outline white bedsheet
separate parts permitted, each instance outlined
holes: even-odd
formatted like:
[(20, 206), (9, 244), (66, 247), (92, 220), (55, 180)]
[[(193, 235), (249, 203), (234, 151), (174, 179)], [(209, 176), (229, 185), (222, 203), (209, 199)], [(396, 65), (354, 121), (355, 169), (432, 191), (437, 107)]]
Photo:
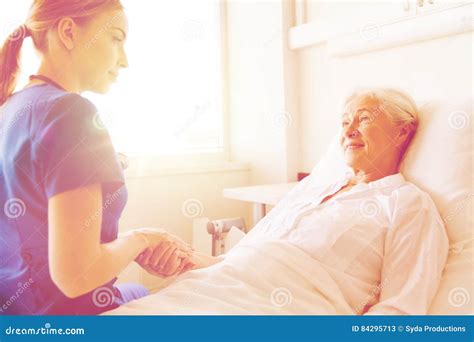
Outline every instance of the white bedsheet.
[(173, 283), (157, 293), (132, 302), (104, 314), (107, 315), (204, 315), (208, 314), (241, 315), (261, 314), (265, 315), (320, 314), (354, 314), (335, 282), (318, 261), (298, 248), (282, 240), (239, 244), (227, 254), (225, 260), (206, 269), (191, 271), (182, 275)]
[[(360, 184), (322, 204), (321, 199), (334, 193), (349, 181), (350, 175), (345, 173), (337, 182), (328, 185), (313, 177), (306, 179), (295, 188), (231, 250), (224, 260), (210, 268), (190, 272), (179, 277), (170, 285), (158, 293), (116, 309), (113, 314), (345, 314), (425, 314), (438, 286), (448, 249), (446, 233), (435, 207), (429, 196), (405, 180), (401, 174), (392, 175), (367, 184)], [(291, 302), (281, 307), (276, 300), (286, 297), (292, 298)]]

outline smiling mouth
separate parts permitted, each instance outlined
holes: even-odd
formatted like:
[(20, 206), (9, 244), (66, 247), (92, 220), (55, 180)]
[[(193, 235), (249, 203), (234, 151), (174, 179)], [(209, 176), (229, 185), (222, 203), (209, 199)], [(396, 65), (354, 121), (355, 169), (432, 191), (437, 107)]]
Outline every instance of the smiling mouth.
[(365, 146), (366, 145), (360, 144), (350, 144), (345, 147), (345, 150), (353, 150), (361, 148)]

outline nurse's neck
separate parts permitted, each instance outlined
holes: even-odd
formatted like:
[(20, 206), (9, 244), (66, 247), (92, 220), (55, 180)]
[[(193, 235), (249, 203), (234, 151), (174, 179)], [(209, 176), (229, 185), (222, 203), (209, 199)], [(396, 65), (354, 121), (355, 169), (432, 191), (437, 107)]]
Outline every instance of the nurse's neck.
[[(67, 91), (67, 92), (81, 94), (83, 91), (79, 85), (79, 81), (75, 75), (71, 70), (65, 69), (60, 66), (55, 65), (51, 64), (46, 61), (43, 61), (40, 66), (36, 74), (46, 77), (56, 83)], [(31, 85), (44, 83), (44, 81), (37, 79), (32, 79), (28, 85)]]

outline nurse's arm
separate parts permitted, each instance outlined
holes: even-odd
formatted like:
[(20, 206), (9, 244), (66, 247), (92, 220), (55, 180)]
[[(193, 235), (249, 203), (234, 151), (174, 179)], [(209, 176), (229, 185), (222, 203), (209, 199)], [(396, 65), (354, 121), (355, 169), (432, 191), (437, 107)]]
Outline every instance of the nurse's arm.
[(114, 278), (148, 246), (146, 240), (139, 234), (132, 232), (122, 235), (112, 242), (101, 244), (100, 240), (102, 217), (102, 197), (101, 184), (97, 183), (83, 188), (58, 194), (50, 198), (48, 204), (49, 233), (48, 242), (49, 264), (52, 280), (65, 295), (72, 298), (82, 295), (106, 283)]

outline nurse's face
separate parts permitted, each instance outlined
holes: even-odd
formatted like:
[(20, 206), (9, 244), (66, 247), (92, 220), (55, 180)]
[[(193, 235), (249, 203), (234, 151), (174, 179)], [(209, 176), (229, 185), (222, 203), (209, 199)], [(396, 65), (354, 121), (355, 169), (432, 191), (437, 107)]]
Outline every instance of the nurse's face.
[(117, 79), (120, 69), (128, 66), (127, 58), (124, 47), (125, 42), (128, 29), (127, 19), (123, 10), (114, 10), (112, 11), (107, 11), (95, 17), (86, 25), (82, 29), (78, 30), (78, 45), (82, 48), (76, 50), (80, 54), (77, 59), (80, 63), (76, 64), (81, 86), (85, 90), (101, 93), (107, 92), (111, 84)]
[(342, 115), (341, 122), (342, 129), (340, 138), (340, 142), (345, 158), (346, 164), (356, 171), (373, 172), (383, 173), (389, 169), (398, 168), (399, 157), (401, 152), (401, 144), (405, 138), (400, 136), (400, 126), (393, 123), (380, 105), (372, 99), (366, 99), (347, 107)]

